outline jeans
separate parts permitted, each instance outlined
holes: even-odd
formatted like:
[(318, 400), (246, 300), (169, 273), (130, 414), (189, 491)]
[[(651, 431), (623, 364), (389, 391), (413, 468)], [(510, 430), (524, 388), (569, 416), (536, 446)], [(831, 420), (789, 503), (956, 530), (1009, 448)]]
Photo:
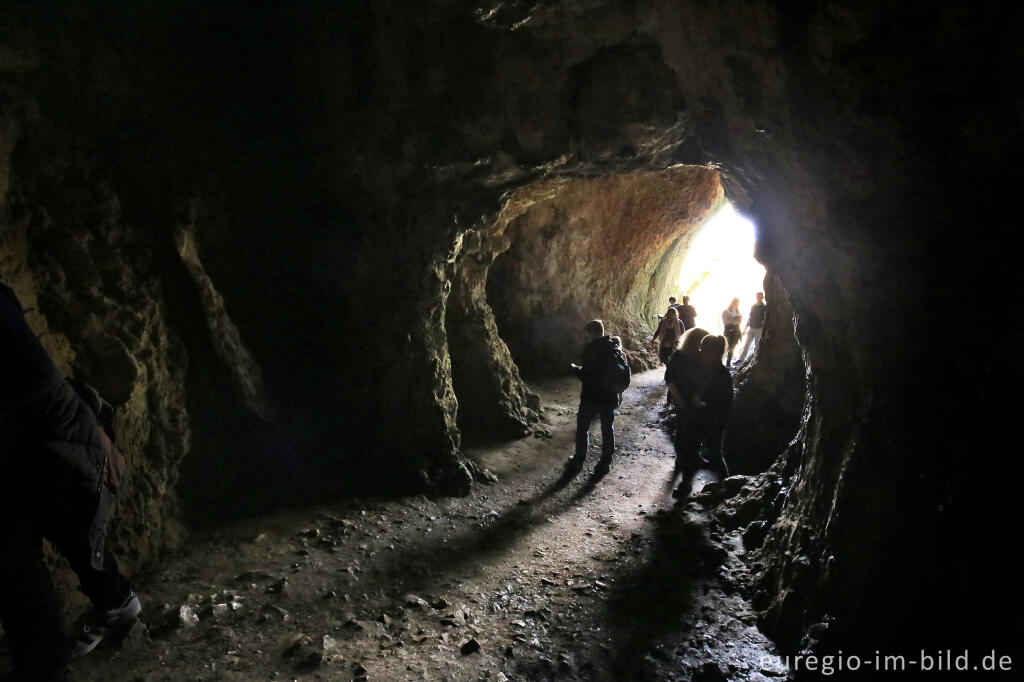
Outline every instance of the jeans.
[(763, 328), (758, 328), (750, 327), (747, 332), (745, 343), (739, 358), (738, 362), (742, 363), (746, 357), (751, 346), (751, 342), (754, 341), (755, 352), (760, 345)]
[(589, 431), (594, 420), (599, 417), (601, 422), (602, 444), (602, 459), (611, 460), (614, 450), (614, 429), (613, 424), (615, 407), (593, 403), (582, 402), (579, 407), (577, 421), (576, 444), (575, 459), (580, 460), (585, 459), (589, 443)]

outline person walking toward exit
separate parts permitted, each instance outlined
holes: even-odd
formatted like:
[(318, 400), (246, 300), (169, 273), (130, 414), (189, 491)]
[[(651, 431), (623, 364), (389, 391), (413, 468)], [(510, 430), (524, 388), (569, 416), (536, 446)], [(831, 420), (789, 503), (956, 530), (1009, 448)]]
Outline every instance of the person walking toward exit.
[(726, 343), (723, 336), (710, 335), (700, 339), (696, 394), (689, 397), (690, 412), (683, 431), (677, 431), (675, 442), (677, 457), (684, 474), (683, 480), (673, 493), (673, 497), (682, 498), (688, 494), (692, 476), (696, 469), (705, 466), (716, 471), (722, 480), (729, 476), (729, 469), (722, 452), (722, 442), (725, 426), (731, 413), (733, 404), (733, 387), (731, 375), (722, 362)]
[(685, 330), (679, 320), (677, 308), (669, 307), (664, 317), (660, 322), (656, 331), (651, 340), (652, 344), (660, 340), (659, 349), (659, 360), (666, 365), (678, 346), (678, 342)]
[(690, 303), (690, 296), (683, 296), (681, 305), (677, 306), (678, 316), (685, 330), (689, 330), (696, 327), (696, 310)]

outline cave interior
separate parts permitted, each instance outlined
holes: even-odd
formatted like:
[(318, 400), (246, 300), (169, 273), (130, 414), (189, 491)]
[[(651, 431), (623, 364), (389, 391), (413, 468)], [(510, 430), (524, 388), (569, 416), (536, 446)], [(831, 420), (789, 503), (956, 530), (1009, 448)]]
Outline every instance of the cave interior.
[[(624, 343), (637, 387), (618, 428), (625, 442), (661, 418), (664, 386), (651, 336), (695, 236), (709, 218), (729, 203), (758, 226), (754, 257), (766, 270), (767, 321), (756, 355), (734, 372), (735, 401), (723, 445), (734, 478), (708, 486), (699, 511), (661, 495), (671, 527), (664, 561), (684, 566), (708, 537), (735, 554), (746, 572), (736, 588), (773, 652), (964, 650), (1015, 654), (1024, 636), (1011, 544), (1020, 529), (1009, 465), (1017, 400), (1000, 395), (1017, 374), (1020, 352), (997, 358), (990, 347), (1015, 349), (1022, 327), (1011, 314), (1015, 275), (1000, 266), (1017, 225), (1011, 201), (1021, 149), (1024, 10), (944, 1), (919, 3), (615, 0), (214, 3), (6, 3), (0, 14), (0, 280), (15, 289), (33, 329), (63, 374), (91, 382), (116, 408), (119, 439), (130, 468), (111, 533), (112, 546), (143, 592), (197, 543), (224, 544), (234, 524), (273, 524), (318, 505), (396, 505), (407, 499), (452, 506), (482, 500), (528, 475), (541, 488), (559, 475), (576, 424), (559, 402), (587, 320), (599, 317)], [(666, 679), (761, 679), (759, 670), (723, 667), (716, 678), (686, 648), (653, 661)], [(607, 679), (596, 669), (520, 656), (518, 669), (504, 658), (508, 679)], [(527, 506), (511, 504), (487, 537), (525, 533)], [(154, 615), (141, 648), (189, 646), (192, 639), (162, 639)], [(637, 490), (662, 485), (639, 452), (634, 458)], [(645, 614), (637, 610), (615, 646), (639, 645)], [(110, 655), (79, 672), (83, 679), (116, 679)], [(504, 460), (529, 445), (539, 467), (526, 474)], [(666, 592), (688, 575), (660, 575), (638, 554), (635, 576), (651, 569)], [(54, 559), (55, 579), (73, 604), (75, 578)], [(561, 492), (577, 503), (602, 487), (577, 481)], [(411, 549), (393, 576), (414, 576), (423, 557)], [(178, 679), (170, 653), (149, 679)], [(610, 679), (645, 679), (633, 658)], [(485, 571), (493, 542), (469, 542)], [(476, 524), (464, 515), (451, 528), (472, 538)], [(568, 642), (565, 656), (599, 655)]]

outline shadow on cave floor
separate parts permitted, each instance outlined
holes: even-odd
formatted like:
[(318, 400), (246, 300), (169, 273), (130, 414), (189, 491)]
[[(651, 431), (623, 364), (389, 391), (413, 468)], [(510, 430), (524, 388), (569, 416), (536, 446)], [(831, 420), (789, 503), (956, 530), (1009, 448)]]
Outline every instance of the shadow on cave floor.
[(737, 590), (745, 570), (732, 539), (715, 537), (698, 502), (673, 501), (669, 488), (674, 458), (657, 409), (665, 397), (659, 371), (637, 375), (617, 418), (617, 454), (610, 473), (600, 478), (592, 474), (601, 436), (593, 438), (587, 465), (577, 476), (562, 477), (564, 460), (572, 451), (578, 385), (573, 378), (534, 385), (545, 401), (545, 421), (536, 436), (470, 453), (499, 476), (499, 484), (477, 487), (467, 498), (348, 501), (250, 519), (198, 534), (189, 549), (136, 580), (145, 604), (145, 626), (136, 627), (120, 647), (106, 647), (75, 664), (74, 680), (262, 679), (310, 674), (327, 679), (350, 679), (368, 671), (370, 679), (560, 679), (615, 680), (704, 676), (708, 679), (764, 679), (758, 658), (774, 650), (753, 624), (755, 616)]

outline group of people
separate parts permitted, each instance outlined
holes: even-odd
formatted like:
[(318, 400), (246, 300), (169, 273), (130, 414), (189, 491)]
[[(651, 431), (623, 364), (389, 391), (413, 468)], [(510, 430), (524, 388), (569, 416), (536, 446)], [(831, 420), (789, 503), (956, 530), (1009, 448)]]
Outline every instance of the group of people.
[[(696, 310), (689, 302), (689, 296), (683, 296), (682, 303), (678, 303), (675, 297), (669, 297), (669, 306), (660, 321), (651, 341), (658, 346), (659, 360), (666, 365), (680, 343), (685, 332), (696, 327)], [(751, 307), (745, 328), (746, 340), (736, 364), (743, 364), (751, 347), (760, 346), (767, 308), (763, 292), (756, 292), (756, 304)], [(726, 309), (722, 311), (723, 336), (726, 341), (726, 366), (732, 366), (734, 352), (743, 334), (741, 330), (742, 316), (739, 310), (740, 299), (734, 298)]]
[(686, 494), (692, 476), (700, 468), (714, 469), (722, 478), (728, 477), (728, 468), (722, 453), (722, 439), (733, 401), (733, 384), (731, 374), (722, 361), (726, 350), (726, 337), (712, 334), (696, 327), (686, 331), (682, 337), (680, 348), (674, 351), (667, 364), (664, 378), (676, 416), (674, 443), (676, 454), (675, 472), (683, 474), (683, 480), (673, 493), (677, 498)]
[[(733, 381), (729, 370), (741, 333), (742, 316), (736, 297), (722, 313), (723, 335), (714, 335), (696, 326), (696, 310), (685, 295), (679, 304), (674, 296), (651, 341), (658, 344), (659, 358), (666, 367), (664, 379), (668, 389), (668, 402), (674, 406), (676, 417), (674, 444), (676, 455), (675, 473), (682, 473), (683, 479), (673, 493), (676, 497), (685, 496), (695, 471), (706, 468), (714, 470), (723, 478), (728, 476), (728, 466), (722, 454), (722, 439), (733, 401)], [(609, 367), (623, 354), (619, 337), (606, 335), (602, 321), (593, 319), (585, 327), (586, 342), (582, 355), (582, 365), (573, 364), (572, 368), (582, 383), (578, 414), (575, 452), (567, 464), (567, 470), (576, 471), (583, 467), (589, 443), (589, 431), (594, 421), (600, 417), (602, 437), (602, 456), (594, 472), (601, 476), (608, 471), (614, 455), (614, 412), (621, 402), (621, 391), (608, 383)], [(746, 324), (746, 342), (737, 362), (743, 363), (751, 347), (760, 345), (765, 320), (766, 306), (763, 293), (758, 292)]]
[[(677, 414), (675, 438), (676, 471), (685, 475), (676, 492), (677, 496), (684, 490), (692, 474), (702, 468), (716, 469), (723, 478), (728, 475), (728, 468), (722, 456), (721, 443), (725, 425), (732, 407), (733, 385), (729, 370), (722, 362), (726, 349), (725, 336), (707, 334), (705, 330), (695, 327), (680, 333), (681, 345), (664, 358), (667, 365), (665, 380)], [(616, 409), (621, 403), (622, 381), (613, 379), (625, 363), (620, 337), (607, 335), (601, 320), (591, 320), (583, 329), (586, 339), (582, 354), (582, 364), (571, 364), (572, 368), (582, 383), (578, 413), (575, 450), (566, 467), (569, 472), (578, 472), (584, 464), (589, 444), (589, 432), (594, 420), (601, 419), (602, 453), (594, 473), (601, 476), (609, 470), (615, 452), (614, 418)], [(629, 370), (626, 364), (626, 385)]]
[(669, 306), (664, 316), (662, 316), (656, 331), (652, 339), (652, 343), (657, 343), (659, 358), (663, 364), (667, 364), (672, 354), (677, 347), (684, 332), (696, 326), (696, 310), (689, 302), (689, 297), (684, 295), (682, 304), (677, 303), (675, 296), (669, 298)]

